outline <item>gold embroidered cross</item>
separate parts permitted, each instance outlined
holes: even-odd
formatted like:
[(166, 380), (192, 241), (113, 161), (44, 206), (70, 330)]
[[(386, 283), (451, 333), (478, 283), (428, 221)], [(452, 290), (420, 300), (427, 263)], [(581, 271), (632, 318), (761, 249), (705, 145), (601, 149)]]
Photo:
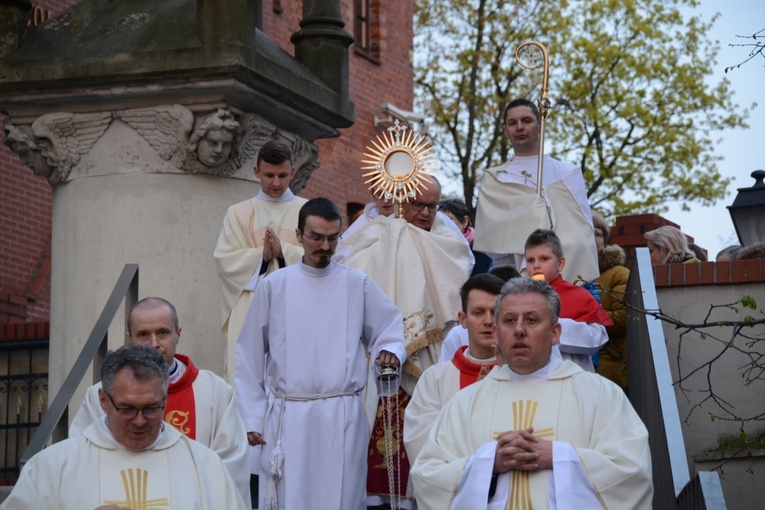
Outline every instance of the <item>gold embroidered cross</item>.
[(157, 510), (170, 508), (169, 498), (159, 498), (147, 501), (148, 471), (140, 469), (135, 470), (131, 469), (120, 471), (122, 478), (126, 499), (123, 501), (109, 500), (105, 500), (103, 504), (129, 508), (133, 510)]
[[(508, 510), (532, 510), (532, 505), (529, 475), (531, 474), (527, 471), (512, 470), (510, 473), (511, 479), (511, 488), (508, 503)], [(524, 430), (533, 427), (535, 416), (539, 403), (535, 401), (527, 400), (520, 400), (512, 403), (513, 415), (513, 430)], [(534, 429), (533, 435), (540, 438), (547, 439), (555, 436), (553, 427), (548, 427), (543, 429)], [(501, 432), (494, 432), (493, 439), (496, 439)]]

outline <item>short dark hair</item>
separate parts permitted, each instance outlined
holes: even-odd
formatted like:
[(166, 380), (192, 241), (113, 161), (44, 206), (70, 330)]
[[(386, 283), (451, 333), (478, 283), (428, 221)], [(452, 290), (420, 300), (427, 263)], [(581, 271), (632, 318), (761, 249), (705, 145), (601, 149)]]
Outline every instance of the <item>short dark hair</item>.
[(340, 221), (342, 227), (342, 218), (338, 207), (331, 201), (325, 198), (319, 197), (308, 200), (301, 208), (299, 212), (298, 223), (297, 229), (302, 233), (304, 232), (305, 223), (308, 216), (316, 216), (328, 221)]
[(469, 294), (472, 290), (480, 290), (496, 296), (499, 295), (505, 282), (495, 275), (487, 273), (482, 273), (470, 277), (462, 286), (460, 289), (460, 295), (463, 313), (467, 313), (468, 300)]
[(270, 140), (262, 146), (258, 152), (256, 164), (259, 167), (262, 161), (275, 165), (281, 164), (286, 161), (289, 161), (291, 166), (294, 166), (294, 160), (292, 151), (288, 146), (281, 142), (274, 140)]
[(176, 308), (168, 301), (162, 298), (156, 297), (147, 297), (137, 302), (131, 309), (128, 315), (127, 322), (127, 332), (132, 335), (132, 318), (133, 314), (136, 310), (151, 309), (166, 307), (170, 312), (176, 333), (179, 329), (179, 320)]
[(527, 239), (524, 247), (524, 251), (537, 246), (549, 246), (557, 258), (563, 258), (563, 252), (561, 243), (559, 238), (553, 230), (541, 229), (536, 229)]
[(732, 259), (735, 254), (743, 248), (743, 246), (737, 244), (733, 245), (724, 248), (717, 253), (716, 258), (723, 256), (727, 256)]
[(510, 264), (501, 264), (490, 267), (489, 273), (498, 277), (504, 282), (506, 282), (513, 278), (522, 277), (515, 267)]
[(463, 218), (468, 217), (468, 225), (470, 224), (469, 217), (469, 212), (467, 206), (463, 200), (455, 198), (446, 199), (439, 202), (439, 208), (442, 212), (445, 211), (450, 213), (460, 220), (465, 219)]
[(168, 377), (169, 368), (163, 356), (155, 349), (147, 345), (139, 344), (127, 344), (114, 351), (108, 353), (101, 368), (101, 375), (102, 389), (111, 396), (114, 386), (114, 380), (118, 372), (124, 368), (130, 368), (134, 378), (140, 381), (146, 381), (156, 378), (162, 380), (163, 396), (167, 397)]
[(502, 120), (503, 125), (506, 119), (507, 113), (510, 109), (515, 108), (521, 106), (526, 106), (530, 108), (535, 117), (538, 123), (540, 120), (540, 114), (537, 105), (533, 102), (525, 98), (516, 98), (508, 103), (503, 113)]
[(509, 295), (516, 295), (528, 293), (536, 293), (542, 295), (545, 299), (548, 310), (551, 316), (551, 324), (556, 324), (559, 318), (561, 306), (559, 297), (556, 291), (546, 282), (527, 278), (516, 278), (505, 283), (497, 299), (495, 307), (495, 324), (499, 324), (501, 303), (504, 298)]

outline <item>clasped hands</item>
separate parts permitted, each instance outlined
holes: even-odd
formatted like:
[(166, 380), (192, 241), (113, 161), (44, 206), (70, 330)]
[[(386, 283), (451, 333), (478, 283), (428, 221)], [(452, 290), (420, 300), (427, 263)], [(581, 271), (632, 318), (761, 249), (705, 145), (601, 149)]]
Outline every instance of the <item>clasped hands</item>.
[(498, 436), (494, 462), (493, 473), (503, 473), (513, 469), (527, 471), (533, 471), (552, 468), (552, 442), (533, 435), (533, 427), (524, 430), (503, 432)]
[(266, 264), (270, 263), (273, 259), (280, 259), (284, 258), (280, 240), (276, 233), (270, 228), (266, 228), (265, 235), (263, 241), (263, 262)]

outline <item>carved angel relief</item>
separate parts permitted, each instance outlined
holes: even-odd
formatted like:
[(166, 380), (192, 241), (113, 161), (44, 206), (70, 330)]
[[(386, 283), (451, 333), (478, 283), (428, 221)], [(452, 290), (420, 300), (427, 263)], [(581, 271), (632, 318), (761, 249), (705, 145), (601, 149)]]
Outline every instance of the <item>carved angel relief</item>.
[(127, 110), (115, 112), (115, 117), (123, 121), (145, 139), (164, 161), (170, 161), (177, 168), (181, 169), (186, 159), (185, 150), (189, 135), (194, 125), (194, 114), (182, 105), (164, 105), (156, 107)]
[(29, 128), (25, 127), (16, 128), (11, 122), (6, 122), (5, 128), (6, 134), (5, 142), (35, 174), (44, 175), (53, 187), (65, 181), (74, 166), (78, 164), (82, 155), (87, 153), (104, 133), (112, 120), (112, 113), (102, 112), (89, 114), (55, 113), (45, 114), (36, 119)]
[(35, 120), (31, 127), (24, 126), (16, 127), (9, 121), (5, 123), (5, 142), (34, 173), (45, 176), (53, 187), (65, 181), (73, 167), (79, 162), (81, 155), (87, 153), (104, 133), (114, 118), (120, 119), (139, 134), (164, 161), (170, 161), (174, 167), (189, 173), (228, 176), (249, 162), (253, 163), (260, 148), (267, 140), (278, 139), (289, 145), (293, 152), (296, 174), (290, 186), (295, 193), (304, 187), (313, 171), (319, 166), (317, 147), (299, 136), (281, 129), (254, 114), (244, 114), (238, 122), (228, 109), (219, 109), (207, 118), (194, 130), (195, 116), (187, 107), (176, 104), (146, 108), (87, 114), (59, 113), (46, 114)]
[(207, 117), (192, 134), (195, 120), (194, 114), (186, 108), (178, 104), (120, 111), (114, 114), (139, 133), (165, 161), (170, 161), (175, 167), (194, 174), (230, 175), (238, 168), (234, 157), (241, 128), (231, 112), (225, 109), (218, 109), (216, 113)]
[(282, 130), (255, 114), (246, 114), (241, 117), (243, 132), (238, 154), (236, 167), (240, 168), (249, 161), (254, 162), (261, 146), (269, 140), (278, 140), (289, 146), (293, 154), (296, 173), (291, 182), (290, 187), (294, 194), (306, 186), (308, 180), (315, 169), (319, 167), (318, 148), (301, 137), (290, 132)]

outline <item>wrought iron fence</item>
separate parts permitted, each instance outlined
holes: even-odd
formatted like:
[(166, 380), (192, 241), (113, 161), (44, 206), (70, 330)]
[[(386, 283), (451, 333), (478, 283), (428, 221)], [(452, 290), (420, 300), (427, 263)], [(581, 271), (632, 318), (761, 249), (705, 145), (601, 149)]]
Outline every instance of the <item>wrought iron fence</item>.
[(48, 376), (48, 351), (49, 341), (45, 340), (9, 342), (0, 343), (0, 483), (8, 484), (17, 478), (20, 470), (20, 458), (32, 436), (39, 426), (47, 408)]

